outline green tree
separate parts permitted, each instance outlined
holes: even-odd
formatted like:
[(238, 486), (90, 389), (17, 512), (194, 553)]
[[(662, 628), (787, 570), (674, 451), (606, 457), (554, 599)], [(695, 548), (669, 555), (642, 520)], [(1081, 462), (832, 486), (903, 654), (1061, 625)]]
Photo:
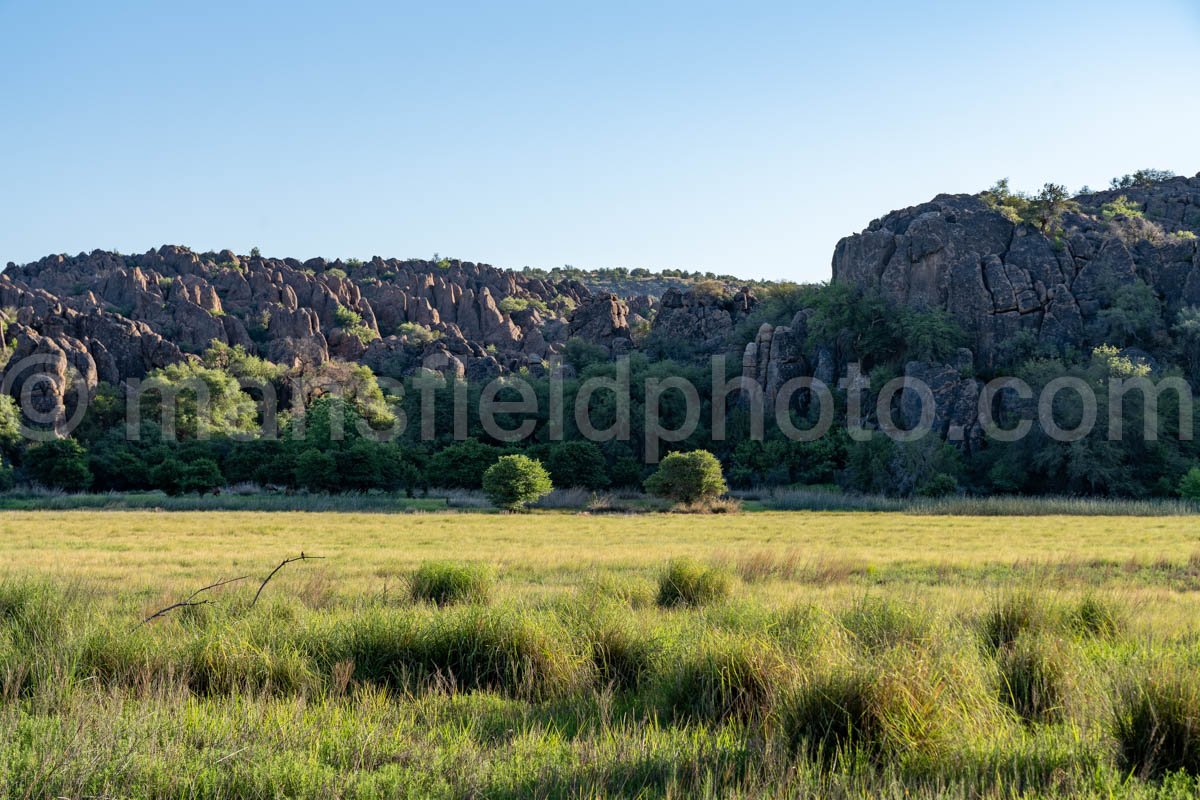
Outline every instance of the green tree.
[(144, 384), (141, 398), (143, 413), (150, 420), (165, 421), (164, 413), (168, 404), (173, 404), (175, 432), (181, 438), (192, 438), (252, 432), (256, 427), (257, 409), (254, 400), (242, 391), (236, 378), (222, 370), (208, 367), (186, 360), (152, 372)]
[(1179, 493), (1182, 498), (1195, 501), (1200, 501), (1200, 467), (1195, 467), (1188, 471), (1181, 481), (1179, 487)]
[(549, 475), (541, 463), (526, 456), (518, 454), (503, 456), (484, 473), (482, 482), (484, 491), (491, 502), (500, 507), (510, 511), (520, 510), (553, 490), (553, 485)]
[(337, 465), (333, 454), (313, 448), (302, 451), (296, 459), (295, 472), (295, 479), (298, 485), (311, 491), (331, 491), (337, 489), (341, 484), (337, 471)]
[(88, 463), (88, 452), (74, 439), (67, 438), (39, 443), (26, 451), (23, 460), (23, 467), (30, 478), (36, 482), (48, 487), (62, 489), (68, 491), (84, 491), (91, 486), (93, 479)]
[(645, 482), (644, 487), (653, 495), (681, 503), (687, 503), (715, 499), (728, 490), (723, 475), (720, 463), (712, 453), (704, 450), (695, 450), (688, 452), (673, 452), (664, 457), (655, 472)]
[(201, 458), (187, 464), (182, 470), (179, 483), (179, 489), (182, 494), (194, 493), (203, 494), (215, 491), (225, 484), (225, 480), (218, 465), (213, 459)]
[(564, 488), (576, 487), (594, 490), (606, 488), (609, 484), (606, 461), (599, 447), (591, 441), (569, 441), (553, 445), (546, 460), (546, 466), (555, 485)]
[(440, 450), (429, 461), (427, 468), (426, 481), (429, 485), (444, 488), (478, 489), (482, 487), (484, 473), (504, 454), (499, 449), (484, 444), (474, 439), (467, 439)]
[(14, 481), (13, 469), (5, 460), (2, 455), (0, 457), (0, 491), (5, 491), (12, 488)]

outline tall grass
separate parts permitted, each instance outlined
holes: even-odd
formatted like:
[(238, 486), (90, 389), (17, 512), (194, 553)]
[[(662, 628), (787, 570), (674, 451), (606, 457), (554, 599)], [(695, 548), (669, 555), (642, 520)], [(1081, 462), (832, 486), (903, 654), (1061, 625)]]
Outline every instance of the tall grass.
[(785, 488), (753, 493), (734, 493), (746, 497), (753, 497), (765, 509), (785, 511), (831, 511), (900, 512), (925, 515), (980, 516), (1033, 516), (1056, 515), (1091, 516), (1164, 516), (1195, 515), (1200, 513), (1200, 504), (1190, 501), (1167, 499), (1137, 500), (1094, 497), (1031, 496), (994, 495), (990, 496), (955, 496), (940, 498), (894, 498), (875, 495), (845, 494), (824, 489)]

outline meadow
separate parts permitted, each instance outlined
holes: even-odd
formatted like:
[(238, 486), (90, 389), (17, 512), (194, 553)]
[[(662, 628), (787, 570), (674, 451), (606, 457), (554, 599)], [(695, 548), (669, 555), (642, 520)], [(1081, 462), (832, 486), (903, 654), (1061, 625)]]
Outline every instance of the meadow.
[[(1190, 797), (1200, 792), (1200, 599), (1200, 527), (1195, 516), (1013, 516), (861, 512), (760, 512), (724, 515), (594, 514), (61, 511), (0, 512), (0, 797), (268, 798), (309, 797)], [(314, 558), (288, 563), (263, 583), (280, 562), (303, 553)]]

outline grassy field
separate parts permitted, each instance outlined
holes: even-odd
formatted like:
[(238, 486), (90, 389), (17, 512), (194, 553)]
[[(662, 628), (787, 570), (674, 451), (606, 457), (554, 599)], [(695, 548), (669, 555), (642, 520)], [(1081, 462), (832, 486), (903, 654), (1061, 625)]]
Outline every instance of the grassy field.
[[(1196, 796), (1200, 760), (1200, 527), (1196, 517), (958, 516), (881, 513), (758, 512), (737, 515), (421, 514), (104, 511), (0, 512), (0, 797), (415, 797)], [(216, 581), (247, 577), (207, 591), (144, 625), (142, 619)], [(321, 557), (284, 566), (253, 601), (261, 582), (282, 559), (302, 553)]]

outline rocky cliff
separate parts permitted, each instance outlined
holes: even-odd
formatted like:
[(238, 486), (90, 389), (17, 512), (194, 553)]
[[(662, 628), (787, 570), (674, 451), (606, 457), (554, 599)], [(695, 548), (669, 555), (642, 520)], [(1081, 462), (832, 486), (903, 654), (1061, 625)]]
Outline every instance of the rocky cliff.
[[(979, 196), (943, 195), (928, 203), (888, 214), (838, 244), (833, 259), (833, 280), (875, 289), (897, 304), (945, 309), (973, 336), (975, 357), (980, 366), (995, 366), (1002, 345), (1024, 330), (1052, 349), (1100, 344), (1105, 333), (1096, 322), (1121, 288), (1141, 281), (1151, 287), (1171, 317), (1183, 306), (1200, 305), (1200, 255), (1195, 234), (1200, 233), (1200, 177), (1178, 177), (1150, 185), (1077, 196), (1077, 209), (1067, 211), (1056, 229), (1044, 232), (1033, 225), (1013, 220)], [(1119, 208), (1131, 213), (1115, 213), (1111, 203), (1125, 196)]]
[[(592, 289), (576, 278), (547, 279), (468, 262), (373, 259), (369, 262), (283, 259), (238, 255), (230, 251), (202, 253), (170, 244), (137, 256), (96, 250), (76, 256), (53, 255), (25, 265), (10, 264), (0, 277), (0, 312), (7, 363), (6, 390), (19, 398), (26, 376), (13, 368), (28, 356), (38, 355), (39, 370), (59, 378), (28, 388), (36, 407), (48, 415), (70, 413), (71, 375), (89, 391), (101, 382), (116, 384), (202, 352), (214, 342), (236, 345), (288, 368), (303, 369), (333, 359), (365, 363), (378, 374), (398, 378), (425, 367), (450, 376), (480, 380), (520, 370), (540, 375), (550, 357), (562, 351), (568, 338), (580, 337), (617, 356), (633, 348), (631, 322), (649, 325), (661, 304), (645, 294), (628, 298)], [(671, 330), (713, 338), (729, 328), (729, 313), (712, 327), (704, 301), (692, 302), (685, 282), (657, 278), (657, 284), (672, 285)], [(685, 304), (696, 312), (698, 325), (688, 326)]]

